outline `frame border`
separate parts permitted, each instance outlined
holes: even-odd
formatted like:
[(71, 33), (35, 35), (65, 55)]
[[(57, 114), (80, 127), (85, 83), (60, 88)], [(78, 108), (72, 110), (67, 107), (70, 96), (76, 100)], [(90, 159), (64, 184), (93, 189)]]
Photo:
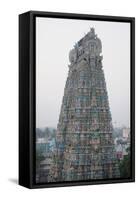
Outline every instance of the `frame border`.
[[(81, 14), (69, 13), (47, 12), (39, 11), (30, 11), (19, 15), (19, 79), (19, 184), (26, 187), (31, 188), (41, 188), (71, 186), (92, 185), (101, 184), (124, 183), (131, 182), (135, 182), (135, 18), (133, 17), (110, 16), (98, 15)], [(106, 179), (102, 180), (100, 179), (96, 180), (80, 181), (58, 182), (42, 183), (35, 183), (35, 143), (36, 135), (34, 134), (36, 130), (36, 67), (36, 17), (43, 17), (68, 19), (83, 20), (89, 20), (119, 22), (130, 23), (130, 43), (131, 41), (130, 50), (130, 95), (130, 104), (131, 111), (130, 115), (131, 135), (131, 178), (110, 179)], [(29, 118), (23, 123), (23, 112)], [(24, 77), (26, 77), (27, 83), (25, 87), (24, 86)], [(22, 94), (22, 90), (26, 89), (26, 93)], [(22, 73), (24, 67), (26, 72)], [(25, 108), (25, 101), (28, 104)], [(23, 138), (26, 138), (23, 143)], [(25, 33), (22, 32), (26, 29)], [(28, 97), (27, 102), (26, 101), (27, 96)], [(26, 159), (26, 165), (24, 162)], [(24, 66), (27, 65), (28, 67)]]

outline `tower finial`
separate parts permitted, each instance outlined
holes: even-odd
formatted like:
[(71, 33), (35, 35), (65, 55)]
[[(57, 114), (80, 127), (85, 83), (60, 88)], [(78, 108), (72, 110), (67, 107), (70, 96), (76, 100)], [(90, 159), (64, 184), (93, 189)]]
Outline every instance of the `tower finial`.
[(91, 27), (90, 30), (90, 36), (94, 38), (95, 36), (95, 31), (94, 27)]

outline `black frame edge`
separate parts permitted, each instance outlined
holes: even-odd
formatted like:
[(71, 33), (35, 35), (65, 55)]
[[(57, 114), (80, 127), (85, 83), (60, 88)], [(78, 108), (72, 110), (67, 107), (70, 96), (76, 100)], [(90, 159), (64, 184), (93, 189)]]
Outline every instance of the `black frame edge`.
[(29, 143), (30, 143), (30, 130), (29, 126), (30, 122), (30, 113), (29, 108), (30, 94), (29, 90), (30, 80), (29, 74), (30, 74), (30, 27), (30, 13), (28, 12), (23, 14), (19, 15), (19, 185), (30, 188), (31, 187), (30, 174), (30, 163), (31, 153), (30, 151), (31, 147)]
[[(106, 15), (89, 14), (79, 13), (60, 12), (43, 11), (39, 11), (31, 10), (27, 12), (26, 13), (30, 13), (32, 16), (43, 17), (45, 16), (46, 17), (60, 18), (73, 19), (89, 20), (93, 20), (97, 19), (95, 20), (106, 21), (104, 20), (110, 21), (121, 22), (119, 21), (124, 22), (128, 22), (135, 21), (135, 17), (118, 16)], [(25, 14), (24, 13), (22, 14), (21, 15)]]
[(131, 61), (130, 65), (131, 69), (131, 80), (130, 78), (131, 84), (131, 107), (130, 105), (131, 109), (131, 156), (132, 170), (131, 168), (132, 172), (132, 181), (135, 182), (135, 18), (132, 18), (131, 21)]

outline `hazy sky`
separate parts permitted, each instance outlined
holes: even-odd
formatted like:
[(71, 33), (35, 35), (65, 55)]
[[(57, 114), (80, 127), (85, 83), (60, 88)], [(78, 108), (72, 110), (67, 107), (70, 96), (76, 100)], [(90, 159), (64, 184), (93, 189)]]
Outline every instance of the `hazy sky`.
[(101, 40), (102, 44), (103, 66), (106, 81), (110, 107), (112, 116), (113, 125), (120, 126), (124, 125), (129, 127), (130, 119), (130, 23), (125, 23), (81, 20), (59, 19), (45, 18), (37, 17), (36, 24), (36, 127), (43, 127), (47, 126), (52, 127), (56, 127), (58, 122), (61, 105), (64, 92), (65, 83), (67, 78), (69, 61), (68, 56), (70, 49), (72, 49), (74, 44), (84, 36), (90, 29), (90, 27), (94, 27), (96, 33)]

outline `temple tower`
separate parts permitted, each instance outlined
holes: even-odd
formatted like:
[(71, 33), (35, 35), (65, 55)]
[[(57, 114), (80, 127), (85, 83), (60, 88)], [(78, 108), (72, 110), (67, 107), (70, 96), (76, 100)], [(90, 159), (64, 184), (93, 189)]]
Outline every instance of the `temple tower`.
[(113, 138), (112, 134), (113, 130), (112, 123), (111, 114), (109, 106), (108, 97), (102, 62), (103, 57), (101, 56), (102, 48), (101, 40), (96, 36), (94, 28), (91, 28), (89, 32), (80, 40), (75, 45), (69, 54), (69, 70), (64, 92), (64, 95), (61, 108), (58, 125), (57, 127), (56, 142), (57, 147), (54, 162), (54, 166), (52, 169), (53, 176), (55, 181), (68, 181), (79, 180), (98, 179), (115, 178), (119, 177), (119, 171), (115, 156)]

